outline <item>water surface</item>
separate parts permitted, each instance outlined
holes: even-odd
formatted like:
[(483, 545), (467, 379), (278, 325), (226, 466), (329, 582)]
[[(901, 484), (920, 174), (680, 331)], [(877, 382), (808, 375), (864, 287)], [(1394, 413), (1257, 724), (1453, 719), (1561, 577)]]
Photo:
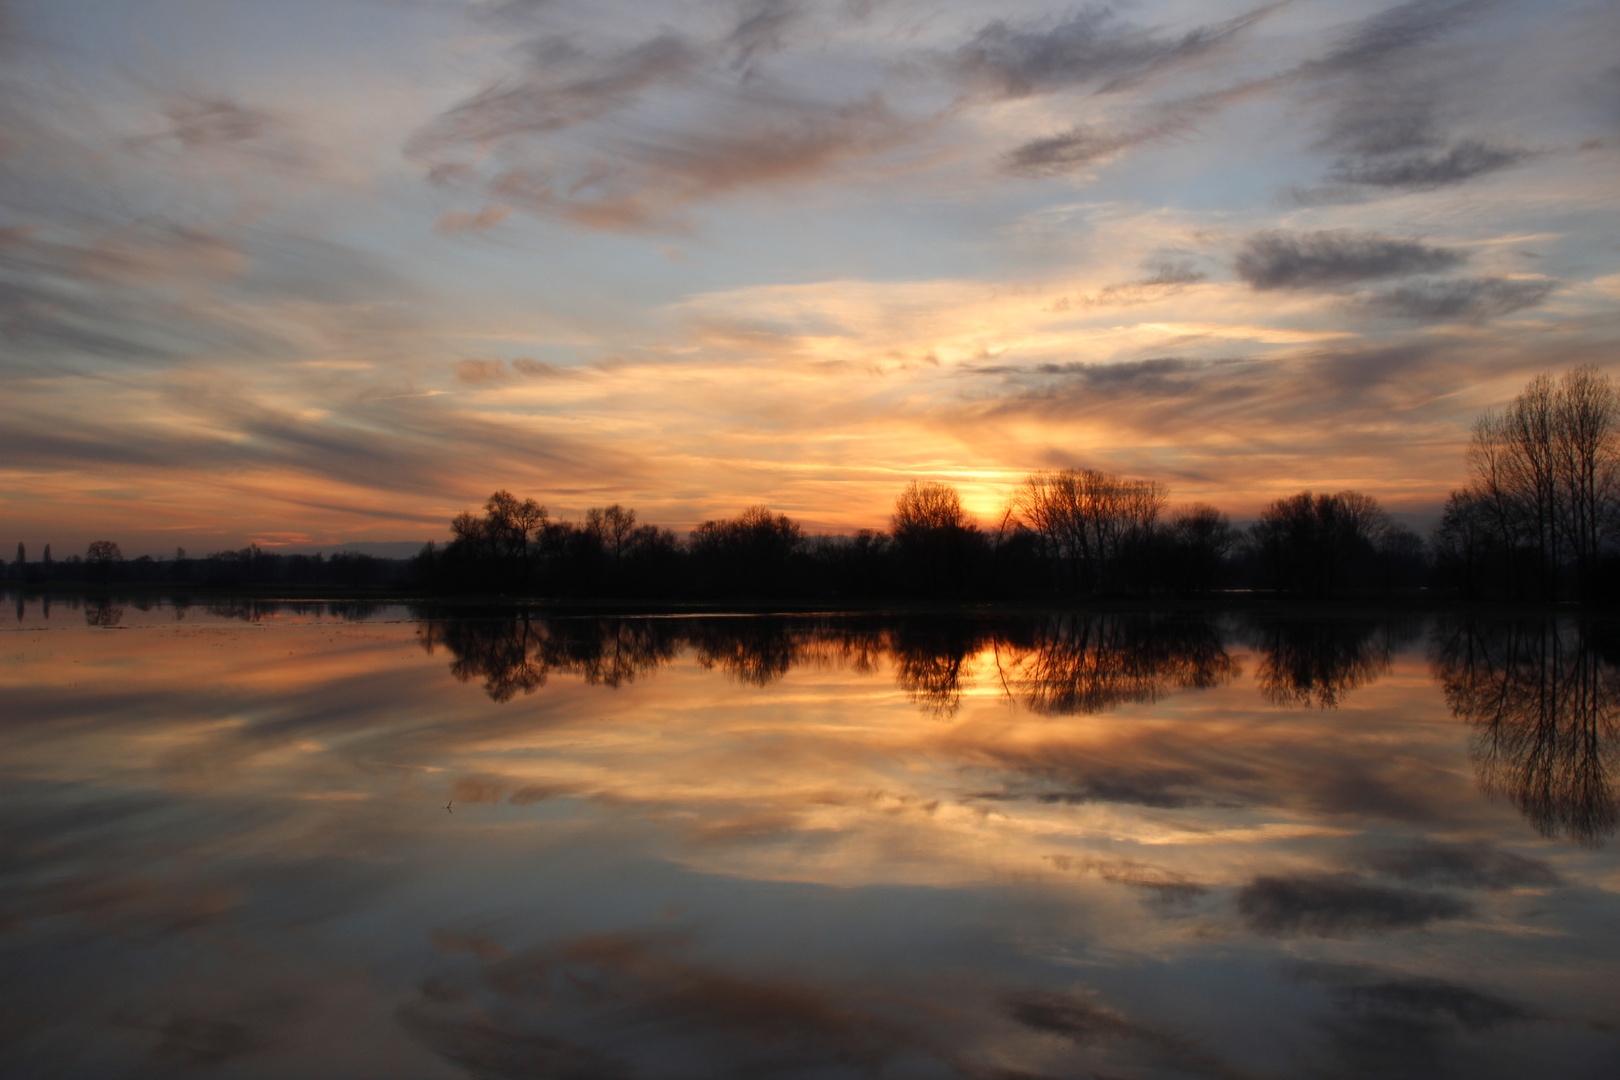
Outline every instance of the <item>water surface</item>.
[(972, 1077), (1615, 1076), (1620, 1060), (1620, 867), (1615, 856), (1619, 634), (1605, 622), (1542, 619), (1051, 616), (986, 619), (839, 617), (556, 618), (249, 602), (190, 606), (10, 598), (0, 648), (0, 1073), (47, 1076), (183, 1075), (353, 1077)]

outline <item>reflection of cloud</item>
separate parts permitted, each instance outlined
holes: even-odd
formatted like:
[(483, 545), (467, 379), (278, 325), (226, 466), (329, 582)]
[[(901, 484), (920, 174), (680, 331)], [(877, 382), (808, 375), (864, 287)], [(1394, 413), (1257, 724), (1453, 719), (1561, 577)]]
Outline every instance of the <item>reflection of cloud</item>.
[(1550, 887), (1560, 883), (1560, 877), (1547, 863), (1511, 852), (1501, 851), (1483, 843), (1468, 844), (1432, 842), (1412, 847), (1391, 849), (1370, 855), (1364, 863), (1368, 868), (1401, 880), (1428, 885), (1499, 890), (1521, 887)]
[(1324, 1021), (1341, 1063), (1354, 1074), (1433, 1076), (1478, 1075), (1473, 1065), (1460, 1063), (1455, 1052), (1460, 1034), (1493, 1031), (1535, 1020), (1537, 1014), (1520, 1003), (1471, 987), (1433, 977), (1413, 976), (1348, 965), (1312, 964), (1301, 967), (1299, 977), (1325, 987), (1337, 1011)]
[(158, 1062), (176, 1062), (185, 1067), (198, 1068), (217, 1068), (233, 1058), (253, 1053), (264, 1048), (266, 1041), (263, 1036), (244, 1024), (232, 1021), (195, 1015), (176, 1015), (161, 1028), (159, 1042), (152, 1055)]
[(1259, 933), (1274, 935), (1302, 934), (1329, 937), (1421, 927), (1438, 920), (1458, 918), (1472, 913), (1471, 906), (1450, 896), (1367, 884), (1347, 876), (1258, 877), (1238, 891), (1237, 909), (1251, 929)]
[(1210, 892), (1209, 888), (1188, 879), (1186, 875), (1168, 868), (1130, 860), (1078, 860), (1068, 856), (1056, 855), (1048, 857), (1058, 870), (1094, 874), (1105, 881), (1126, 886), (1150, 895), (1159, 904), (1166, 907), (1189, 905)]
[[(475, 984), (431, 982), (398, 1013), (407, 1029), (443, 1057), (480, 1075), (618, 1078), (639, 1075), (655, 1052), (663, 1061), (703, 1062), (706, 1075), (724, 1077), (854, 1066), (862, 1074), (877, 1075), (890, 1060), (906, 1054), (934, 1060), (947, 1056), (934, 1035), (916, 1026), (921, 1017), (897, 1018), (895, 1005), (852, 990), (836, 995), (811, 983), (759, 977), (685, 959), (682, 940), (665, 935), (611, 934), (579, 938), (502, 957), (488, 950), (479, 981), (493, 993), (481, 994)], [(467, 1012), (466, 1001), (491, 996), (490, 1010)]]
[[(264, 1040), (265, 1062), (337, 1027), (347, 1049), (421, 1050), (399, 1073), (731, 1076), (833, 1074), (1006, 1076), (1250, 1075), (1286, 1046), (1305, 1071), (1331, 1071), (1341, 1022), (1394, 1047), (1403, 1028), (1431, 1032), (1442, 1065), (1481, 1045), (1503, 1050), (1503, 1072), (1588, 1038), (1577, 1024), (1550, 1025), (1502, 1049), (1516, 999), (1573, 1019), (1591, 1011), (1579, 998), (1606, 977), (1601, 952), (1554, 966), (1513, 925), (1582, 945), (1610, 911), (1598, 861), (1562, 859), (1557, 870), (1580, 904), (1501, 893), (1554, 885), (1546, 863), (1514, 855), (1456, 767), (1463, 745), (1407, 652), (1353, 723), (1265, 709), (1247, 681), (1179, 691), (1156, 706), (1054, 716), (1000, 695), (993, 657), (1061, 641), (1056, 620), (1015, 616), (963, 620), (947, 635), (877, 617), (780, 617), (730, 638), (670, 617), (681, 649), (655, 680), (586, 687), (583, 672), (607, 672), (603, 640), (634, 640), (606, 619), (555, 619), (554, 650), (576, 666), (501, 706), (447, 677), (442, 617), (413, 626), (397, 606), (367, 625), (341, 626), (324, 606), (294, 611), (258, 602), (146, 631), (72, 634), (95, 663), (63, 665), (61, 633), (14, 636), (27, 661), (7, 664), (0, 911), (10, 942), (35, 942), (47, 960), (17, 976), (60, 1017), (108, 1014), (138, 995), (131, 1061), (173, 1032), (168, 1068), (242, 1045), (233, 1024)], [(1381, 934), (1425, 917), (1420, 900), (1449, 893), (1485, 913), (1476, 925), (1427, 911), (1452, 947), (1413, 952), (1413, 972), (1362, 969), (1278, 987), (1272, 977), (1311, 933), (1360, 938), (1321, 946), (1358, 959), (1414, 943)], [(961, 654), (971, 675), (948, 722), (925, 715), (896, 688), (898, 648), (924, 656)], [(1180, 802), (1042, 801), (1110, 776)], [(790, 651), (791, 667), (762, 686), (696, 663), (697, 639), (751, 673)], [(1282, 999), (1259, 1043), (1232, 1036), (1214, 1002), (1245, 1011)], [(280, 962), (291, 1016), (239, 1009)], [(1262, 932), (1212, 942), (1246, 883)], [(221, 1001), (193, 973), (217, 966), (238, 985)], [(59, 1046), (65, 1024), (51, 1019), (25, 1047)], [(18, 775), (48, 767), (71, 779), (51, 791)], [(1491, 957), (1495, 990), (1466, 971), (1480, 954)], [(1312, 858), (1363, 876), (1300, 874)], [(1022, 794), (1018, 799), (970, 799), (977, 784)], [(1106, 643), (1102, 628), (1077, 614), (1067, 625)], [(301, 795), (363, 792), (365, 801), (315, 802)], [(438, 635), (432, 657), (411, 646), (415, 630)], [(184, 991), (149, 993), (148, 972)], [(1393, 1056), (1360, 1071), (1397, 1074)], [(349, 1020), (383, 1013), (375, 1033)]]
[(1200, 1075), (1228, 1076), (1236, 1075), (1212, 1054), (1203, 1050), (1192, 1040), (1138, 1022), (1105, 1005), (1075, 995), (1031, 992), (1012, 995), (1005, 1000), (1005, 1007), (1015, 1020), (1031, 1030), (1062, 1037), (1081, 1047), (1104, 1047), (1122, 1042), (1159, 1066)]

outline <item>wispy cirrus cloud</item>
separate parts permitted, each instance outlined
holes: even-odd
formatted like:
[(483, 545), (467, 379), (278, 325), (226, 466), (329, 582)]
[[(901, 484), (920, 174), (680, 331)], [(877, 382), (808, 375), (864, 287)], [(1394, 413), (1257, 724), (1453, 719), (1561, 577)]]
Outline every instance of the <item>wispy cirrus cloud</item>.
[(1196, 27), (1179, 33), (1129, 23), (1107, 7), (1087, 7), (1061, 21), (1033, 20), (1019, 24), (1000, 19), (986, 25), (956, 51), (955, 61), (964, 75), (1009, 98), (1085, 86), (1106, 92), (1120, 90), (1145, 77), (1183, 63), (1204, 58), (1248, 30), (1276, 6), (1271, 4), (1225, 22)]

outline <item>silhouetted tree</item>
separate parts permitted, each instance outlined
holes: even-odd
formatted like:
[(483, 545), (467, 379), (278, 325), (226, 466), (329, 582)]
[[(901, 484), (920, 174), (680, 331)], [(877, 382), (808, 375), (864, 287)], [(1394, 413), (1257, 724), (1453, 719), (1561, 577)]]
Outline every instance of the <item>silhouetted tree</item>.
[(1440, 582), (1455, 589), (1466, 599), (1478, 598), (1484, 589), (1487, 573), (1501, 562), (1506, 553), (1500, 545), (1490, 506), (1471, 489), (1453, 490), (1448, 497), (1441, 519), (1432, 536), (1431, 541)]
[(1369, 584), (1379, 546), (1391, 524), (1374, 497), (1350, 490), (1332, 495), (1304, 492), (1274, 501), (1264, 510), (1250, 532), (1265, 582), (1282, 591), (1317, 597), (1329, 596), (1349, 586)]
[(1194, 504), (1176, 512), (1163, 532), (1163, 556), (1158, 563), (1166, 584), (1178, 592), (1189, 595), (1205, 594), (1222, 582), (1227, 557), (1237, 544), (1238, 534), (1224, 513), (1207, 504)]
[[(533, 560), (531, 542), (545, 531), (548, 521), (546, 508), (532, 499), (520, 500), (504, 489), (495, 491), (486, 502), (481, 516), (466, 512), (459, 513), (451, 522), (452, 541), (443, 553), (443, 565), (433, 567), (441, 574), (447, 573), (459, 583), (527, 591), (530, 583)], [(428, 566), (440, 563), (440, 553), (434, 552), (426, 560), (418, 555), (419, 565)]]
[(932, 481), (913, 481), (897, 497), (891, 519), (891, 531), (908, 585), (915, 593), (960, 595), (980, 539), (977, 528), (963, 509), (958, 491), (952, 486)]
[(802, 528), (785, 515), (775, 515), (765, 506), (755, 506), (744, 511), (735, 518), (704, 521), (692, 532), (688, 543), (707, 591), (760, 596), (778, 596), (788, 584), (789, 561), (802, 543)]
[(1095, 470), (1070, 470), (1037, 472), (1026, 479), (1013, 503), (1022, 521), (1041, 538), (1049, 556), (1056, 564), (1068, 566), (1071, 590), (1107, 592), (1122, 586), (1118, 571), (1129, 556), (1143, 554), (1151, 545), (1155, 524), (1167, 497), (1166, 489), (1157, 481), (1125, 478)]
[(99, 581), (104, 585), (108, 582), (114, 564), (122, 561), (122, 555), (117, 543), (106, 540), (99, 540), (90, 543), (87, 550), (86, 561)]
[(1457, 512), (1441, 522), (1449, 549), (1455, 549), (1459, 529), (1477, 524), (1489, 530), (1488, 555), (1500, 573), (1522, 588), (1528, 579), (1542, 597), (1556, 598), (1566, 566), (1583, 596), (1591, 594), (1599, 563), (1620, 530), (1620, 399), (1609, 379), (1592, 368), (1575, 368), (1555, 382), (1549, 374), (1538, 375), (1502, 412), (1487, 412), (1476, 421), (1468, 456), (1470, 483), (1453, 497)]

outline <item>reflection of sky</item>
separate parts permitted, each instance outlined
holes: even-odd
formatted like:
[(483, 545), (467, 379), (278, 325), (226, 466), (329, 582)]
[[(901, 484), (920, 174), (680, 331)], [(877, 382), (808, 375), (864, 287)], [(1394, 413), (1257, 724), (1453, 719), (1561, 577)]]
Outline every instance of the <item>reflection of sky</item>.
[(66, 551), (109, 535), (130, 551), (441, 536), (449, 517), (503, 484), (568, 516), (616, 500), (677, 528), (763, 500), (821, 529), (880, 525), (905, 479), (932, 475), (961, 483), (973, 511), (989, 515), (1030, 468), (1086, 464), (1146, 475), (1245, 516), (1271, 495), (1301, 487), (1369, 489), (1402, 510), (1432, 511), (1461, 472), (1468, 422), (1544, 368), (1613, 363), (1620, 270), (1610, 238), (1620, 117), (1615, 6), (1586, 0), (1325, 0), (1280, 4), (1146, 0), (1114, 9), (1032, 0), (984, 6), (952, 0), (438, 0), (434, 3), (10, 0), (0, 3), (0, 459), (0, 494), (17, 539)]
[(535, 692), (492, 703), (477, 678), (451, 679), (446, 647), (423, 648), (426, 624), (272, 615), (254, 623), (188, 625), (160, 607), (140, 626), (110, 631), (57, 615), (0, 634), (4, 812), (0, 1014), (11, 1031), (5, 1071), (105, 1075), (204, 1065), (243, 1075), (715, 1076), (1422, 1075), (1604, 1075), (1615, 1059), (1616, 868), (1611, 850), (1540, 838), (1509, 802), (1478, 793), (1466, 726), (1452, 717), (1417, 639), (1330, 709), (1279, 707), (1265, 698), (1253, 633), (1227, 637), (1230, 675), (1091, 713), (1051, 714), (1001, 692), (1001, 670), (1018, 660), (1004, 643), (970, 653), (954, 712), (918, 700), (887, 649), (859, 664), (826, 646), (762, 687), (701, 663), (691, 648), (612, 690), (559, 669)]

